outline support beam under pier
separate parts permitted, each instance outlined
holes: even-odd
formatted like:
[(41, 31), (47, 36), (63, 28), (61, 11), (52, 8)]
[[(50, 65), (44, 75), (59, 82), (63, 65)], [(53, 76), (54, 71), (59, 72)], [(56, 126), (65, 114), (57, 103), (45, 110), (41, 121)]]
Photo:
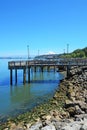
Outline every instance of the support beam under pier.
[(70, 76), (70, 65), (67, 65), (67, 78), (71, 77)]
[(23, 82), (25, 85), (26, 81), (26, 68), (24, 68), (23, 71)]
[(43, 65), (41, 68), (41, 72), (43, 72)]
[(12, 81), (13, 79), (12, 74), (13, 76), (12, 71), (12, 69), (10, 69), (10, 85), (12, 85)]
[(28, 69), (28, 83), (30, 83), (30, 66)]
[(17, 69), (15, 69), (15, 85), (17, 85)]

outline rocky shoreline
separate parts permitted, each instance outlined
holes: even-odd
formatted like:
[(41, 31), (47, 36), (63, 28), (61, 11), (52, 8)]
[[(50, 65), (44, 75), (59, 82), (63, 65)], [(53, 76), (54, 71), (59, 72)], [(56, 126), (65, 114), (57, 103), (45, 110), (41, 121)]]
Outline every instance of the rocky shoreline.
[(7, 122), (1, 126), (0, 125), (0, 130), (87, 130), (87, 67), (73, 67), (70, 72), (71, 76), (69, 77), (71, 78), (65, 79), (62, 81), (61, 81), (59, 89), (57, 90), (53, 98), (48, 102), (35, 108), (30, 112), (28, 112), (22, 115), (19, 115), (17, 118), (13, 119), (8, 119), (8, 122)]

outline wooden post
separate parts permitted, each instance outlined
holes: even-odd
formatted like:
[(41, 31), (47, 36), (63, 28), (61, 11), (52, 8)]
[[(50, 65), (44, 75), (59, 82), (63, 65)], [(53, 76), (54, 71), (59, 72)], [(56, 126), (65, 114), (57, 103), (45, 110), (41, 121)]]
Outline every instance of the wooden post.
[(43, 65), (41, 68), (41, 72), (43, 72)]
[(50, 66), (48, 66), (47, 69), (48, 73), (50, 69)]
[(36, 72), (36, 65), (34, 68), (34, 72)]
[(28, 83), (30, 83), (30, 66), (28, 69)]
[(12, 76), (13, 74), (12, 73), (12, 69), (10, 69), (10, 85), (12, 85), (12, 78), (13, 80)]
[(24, 68), (23, 71), (23, 82), (25, 85), (26, 81), (26, 68)]
[(54, 73), (55, 71), (55, 65), (54, 67)]
[(71, 77), (70, 76), (70, 65), (67, 65), (67, 78)]
[(17, 84), (17, 69), (15, 69), (15, 84)]

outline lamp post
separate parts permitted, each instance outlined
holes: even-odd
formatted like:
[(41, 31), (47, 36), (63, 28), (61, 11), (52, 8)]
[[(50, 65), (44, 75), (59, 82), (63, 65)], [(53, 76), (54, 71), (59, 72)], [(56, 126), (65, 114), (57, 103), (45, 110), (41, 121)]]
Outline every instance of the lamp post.
[(39, 55), (39, 49), (38, 51), (38, 57)]
[(27, 45), (28, 57), (29, 60), (29, 45)]
[(69, 44), (67, 44), (67, 55), (69, 52)]
[(65, 48), (64, 50), (64, 55), (65, 53)]

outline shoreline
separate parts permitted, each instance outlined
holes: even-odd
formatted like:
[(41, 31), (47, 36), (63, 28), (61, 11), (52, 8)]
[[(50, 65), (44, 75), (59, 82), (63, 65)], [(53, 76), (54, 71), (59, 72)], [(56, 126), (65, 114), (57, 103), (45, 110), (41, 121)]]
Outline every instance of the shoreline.
[[(21, 128), (21, 130), (35, 130), (36, 127), (39, 130), (45, 130), (46, 127), (51, 129), (51, 126), (53, 129), (51, 130), (56, 130), (56, 127), (60, 127), (59, 126), (64, 127), (69, 126), (67, 125), (64, 126), (64, 125), (65, 124), (74, 122), (76, 118), (77, 119), (80, 120), (80, 123), (83, 116), (86, 120), (87, 118), (85, 117), (87, 113), (87, 94), (86, 96), (87, 90), (87, 73), (85, 70), (83, 73), (82, 68), (79, 69), (77, 68), (73, 69), (71, 71), (72, 76), (68, 79), (64, 78), (66, 79), (62, 80), (59, 86), (58, 90), (56, 90), (56, 92), (53, 98), (49, 100), (50, 101), (46, 103), (36, 107), (30, 112), (28, 112), (24, 114), (18, 116), (17, 118), (13, 119), (8, 119), (8, 122), (3, 125), (1, 129), (6, 130), (16, 130), (17, 128)], [(78, 70), (78, 74), (76, 73)], [(62, 124), (60, 125), (57, 123)], [(63, 129), (66, 130), (66, 129), (67, 128)], [(68, 127), (67, 130), (69, 130)]]

